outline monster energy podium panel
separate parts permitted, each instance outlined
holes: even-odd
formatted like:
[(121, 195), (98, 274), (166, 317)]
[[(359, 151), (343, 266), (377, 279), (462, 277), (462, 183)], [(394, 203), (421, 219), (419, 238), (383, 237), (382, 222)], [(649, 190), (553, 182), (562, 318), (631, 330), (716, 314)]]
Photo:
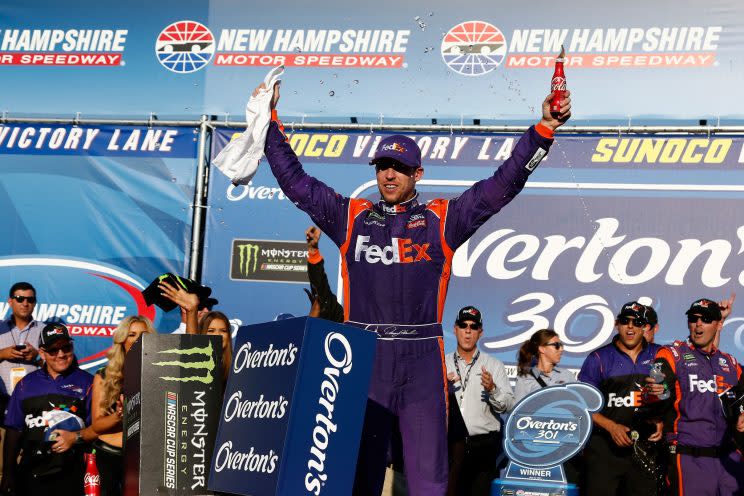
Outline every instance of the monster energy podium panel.
[(217, 336), (144, 334), (133, 346), (126, 357), (123, 389), (125, 397), (124, 428), (125, 463), (125, 483), (124, 492), (126, 496), (163, 494), (170, 495), (187, 495), (212, 494), (206, 489), (222, 399), (221, 338)]

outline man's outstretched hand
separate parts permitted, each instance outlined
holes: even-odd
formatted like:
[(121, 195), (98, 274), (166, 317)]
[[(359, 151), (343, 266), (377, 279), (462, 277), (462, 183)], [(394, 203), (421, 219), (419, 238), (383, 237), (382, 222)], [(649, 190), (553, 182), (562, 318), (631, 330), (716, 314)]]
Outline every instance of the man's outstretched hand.
[(552, 92), (548, 95), (542, 103), (542, 118), (540, 122), (543, 126), (547, 127), (553, 131), (568, 121), (571, 116), (571, 100), (570, 96), (571, 92), (567, 89), (565, 96), (561, 101), (561, 110), (557, 115), (553, 115), (550, 110), (550, 101), (552, 97)]
[[(280, 92), (279, 88), (280, 86), (280, 82), (277, 82), (274, 86), (273, 96), (271, 102), (271, 109), (275, 109), (280, 97)], [(265, 83), (261, 83), (258, 87), (255, 88), (252, 94), (253, 97), (257, 96), (261, 90), (265, 89), (266, 87)]]

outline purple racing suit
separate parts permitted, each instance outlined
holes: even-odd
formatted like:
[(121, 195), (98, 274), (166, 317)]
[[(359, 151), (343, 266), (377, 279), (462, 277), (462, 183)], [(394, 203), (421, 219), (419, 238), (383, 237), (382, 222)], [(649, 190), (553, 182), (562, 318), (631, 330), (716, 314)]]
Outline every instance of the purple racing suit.
[(715, 348), (708, 354), (686, 341), (663, 347), (657, 352), (656, 359), (665, 375), (665, 383), (672, 392), (672, 415), (667, 438), (670, 444), (670, 452), (668, 482), (670, 495), (711, 496), (740, 494), (744, 489), (744, 466), (740, 454), (735, 448), (732, 437), (732, 424), (737, 420), (733, 418), (726, 418), (721, 396), (732, 390), (742, 391), (742, 369), (734, 357)]
[(436, 199), (421, 205), (416, 197), (402, 204), (374, 203), (367, 200), (343, 197), (320, 181), (306, 174), (275, 120), (268, 129), (265, 152), (273, 173), (285, 195), (310, 216), (315, 224), (333, 240), (340, 249), (343, 284), (344, 317), (347, 323), (376, 332), (378, 339), (355, 481), (355, 494), (380, 494), (393, 421), (397, 417), (403, 444), (403, 456), (409, 490), (412, 495), (444, 495), (447, 489), (446, 404), (447, 395), (441, 322), (454, 252), (484, 223), (517, 195), (552, 143), (552, 132), (543, 126), (531, 127), (517, 143), (511, 155), (492, 176), (475, 184), (454, 200)]

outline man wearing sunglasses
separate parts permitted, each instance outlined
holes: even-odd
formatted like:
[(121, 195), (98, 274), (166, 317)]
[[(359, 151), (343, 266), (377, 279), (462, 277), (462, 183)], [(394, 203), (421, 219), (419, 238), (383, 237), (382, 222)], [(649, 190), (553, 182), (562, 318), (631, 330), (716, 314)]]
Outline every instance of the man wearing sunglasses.
[[(3, 452), (4, 461), (2, 482), (1, 486), (5, 493), (26, 494), (54, 494), (65, 495), (82, 494), (84, 469), (83, 443), (95, 439), (96, 435), (90, 427), (90, 418), (92, 375), (80, 369), (74, 355), (73, 342), (68, 330), (62, 323), (47, 324), (41, 332), (39, 346), (44, 365), (21, 380), (11, 396), (5, 421), (7, 436)], [(15, 463), (21, 452), (20, 464)]]
[(38, 341), (44, 324), (34, 319), (33, 313), (36, 306), (36, 292), (33, 286), (27, 282), (17, 282), (10, 287), (8, 305), (10, 316), (0, 323), (0, 385), (0, 423), (2, 422), (6, 405), (16, 383), (27, 374), (32, 372), (38, 368)]
[(649, 376), (652, 364), (660, 345), (645, 342), (644, 333), (649, 327), (645, 306), (634, 301), (624, 304), (615, 321), (617, 333), (612, 342), (592, 352), (584, 362), (578, 376), (579, 381), (593, 385), (603, 393), (605, 401), (603, 409), (592, 415), (594, 427), (585, 451), (585, 464), (584, 490), (587, 495), (656, 495), (660, 474), (657, 461), (652, 455), (658, 451), (649, 447), (643, 451), (649, 453), (649, 459), (640, 460), (637, 455), (637, 448), (647, 441), (654, 443), (662, 439), (661, 411), (655, 411), (644, 396), (645, 379)]
[[(411, 495), (443, 496), (447, 489), (447, 422), (443, 340), (441, 323), (454, 253), (482, 225), (505, 206), (522, 190), (530, 175), (546, 155), (553, 142), (554, 131), (568, 120), (571, 114), (571, 100), (568, 91), (557, 116), (550, 113), (550, 94), (542, 103), (542, 119), (522, 135), (510, 155), (492, 176), (478, 182), (453, 199), (420, 200), (415, 186), (424, 176), (421, 150), (414, 139), (400, 135), (387, 136), (378, 143), (372, 161), (381, 198), (376, 204), (367, 199), (345, 197), (306, 173), (290, 145), (274, 110), (267, 133), (264, 151), (272, 171), (284, 193), (292, 202), (309, 215), (314, 222), (340, 249), (343, 290), (344, 320), (350, 324), (375, 332), (378, 338), (354, 486), (354, 495), (379, 495), (382, 488), (389, 442), (395, 417), (400, 427), (408, 486)], [(271, 106), (273, 110), (279, 98), (279, 85), (267, 89), (263, 84), (254, 90), (254, 97), (273, 91)]]
[(512, 408), (515, 402), (514, 395), (508, 380), (504, 364), (495, 358), (478, 350), (477, 343), (483, 333), (481, 312), (473, 306), (466, 306), (459, 311), (454, 328), (454, 332), (457, 342), (457, 350), (446, 356), (447, 376), (467, 429), (464, 458), (456, 478), (457, 483), (456, 495), (487, 494), (492, 480), (498, 476), (496, 462), (502, 451), (503, 442), (500, 414)]
[(693, 302), (686, 312), (690, 339), (660, 348), (655, 359), (665, 376), (664, 388), (672, 393), (666, 404), (672, 409), (673, 422), (668, 426), (671, 432), (667, 434), (670, 455), (668, 480), (670, 484), (670, 494), (700, 495), (737, 494), (744, 488), (744, 474), (741, 456), (736, 450), (733, 441), (734, 427), (743, 428), (740, 410), (731, 411), (723, 406), (730, 396), (735, 400), (744, 390), (741, 367), (733, 356), (718, 349), (716, 345), (716, 338), (722, 327), (723, 319), (721, 306), (713, 300), (702, 298)]

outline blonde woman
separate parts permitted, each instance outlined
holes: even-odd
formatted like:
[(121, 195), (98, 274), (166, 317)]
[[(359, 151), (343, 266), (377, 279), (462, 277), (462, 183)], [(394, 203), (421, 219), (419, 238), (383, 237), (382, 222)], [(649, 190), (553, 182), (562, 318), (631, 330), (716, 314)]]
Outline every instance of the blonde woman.
[(117, 496), (122, 494), (123, 484), (122, 416), (123, 410), (121, 395), (123, 380), (123, 367), (126, 354), (143, 333), (156, 333), (150, 320), (143, 316), (128, 316), (121, 321), (113, 335), (113, 344), (107, 354), (108, 364), (95, 375), (93, 384), (92, 407), (92, 427), (99, 437), (94, 443), (97, 455), (97, 464), (100, 475), (101, 489), (102, 496)]

